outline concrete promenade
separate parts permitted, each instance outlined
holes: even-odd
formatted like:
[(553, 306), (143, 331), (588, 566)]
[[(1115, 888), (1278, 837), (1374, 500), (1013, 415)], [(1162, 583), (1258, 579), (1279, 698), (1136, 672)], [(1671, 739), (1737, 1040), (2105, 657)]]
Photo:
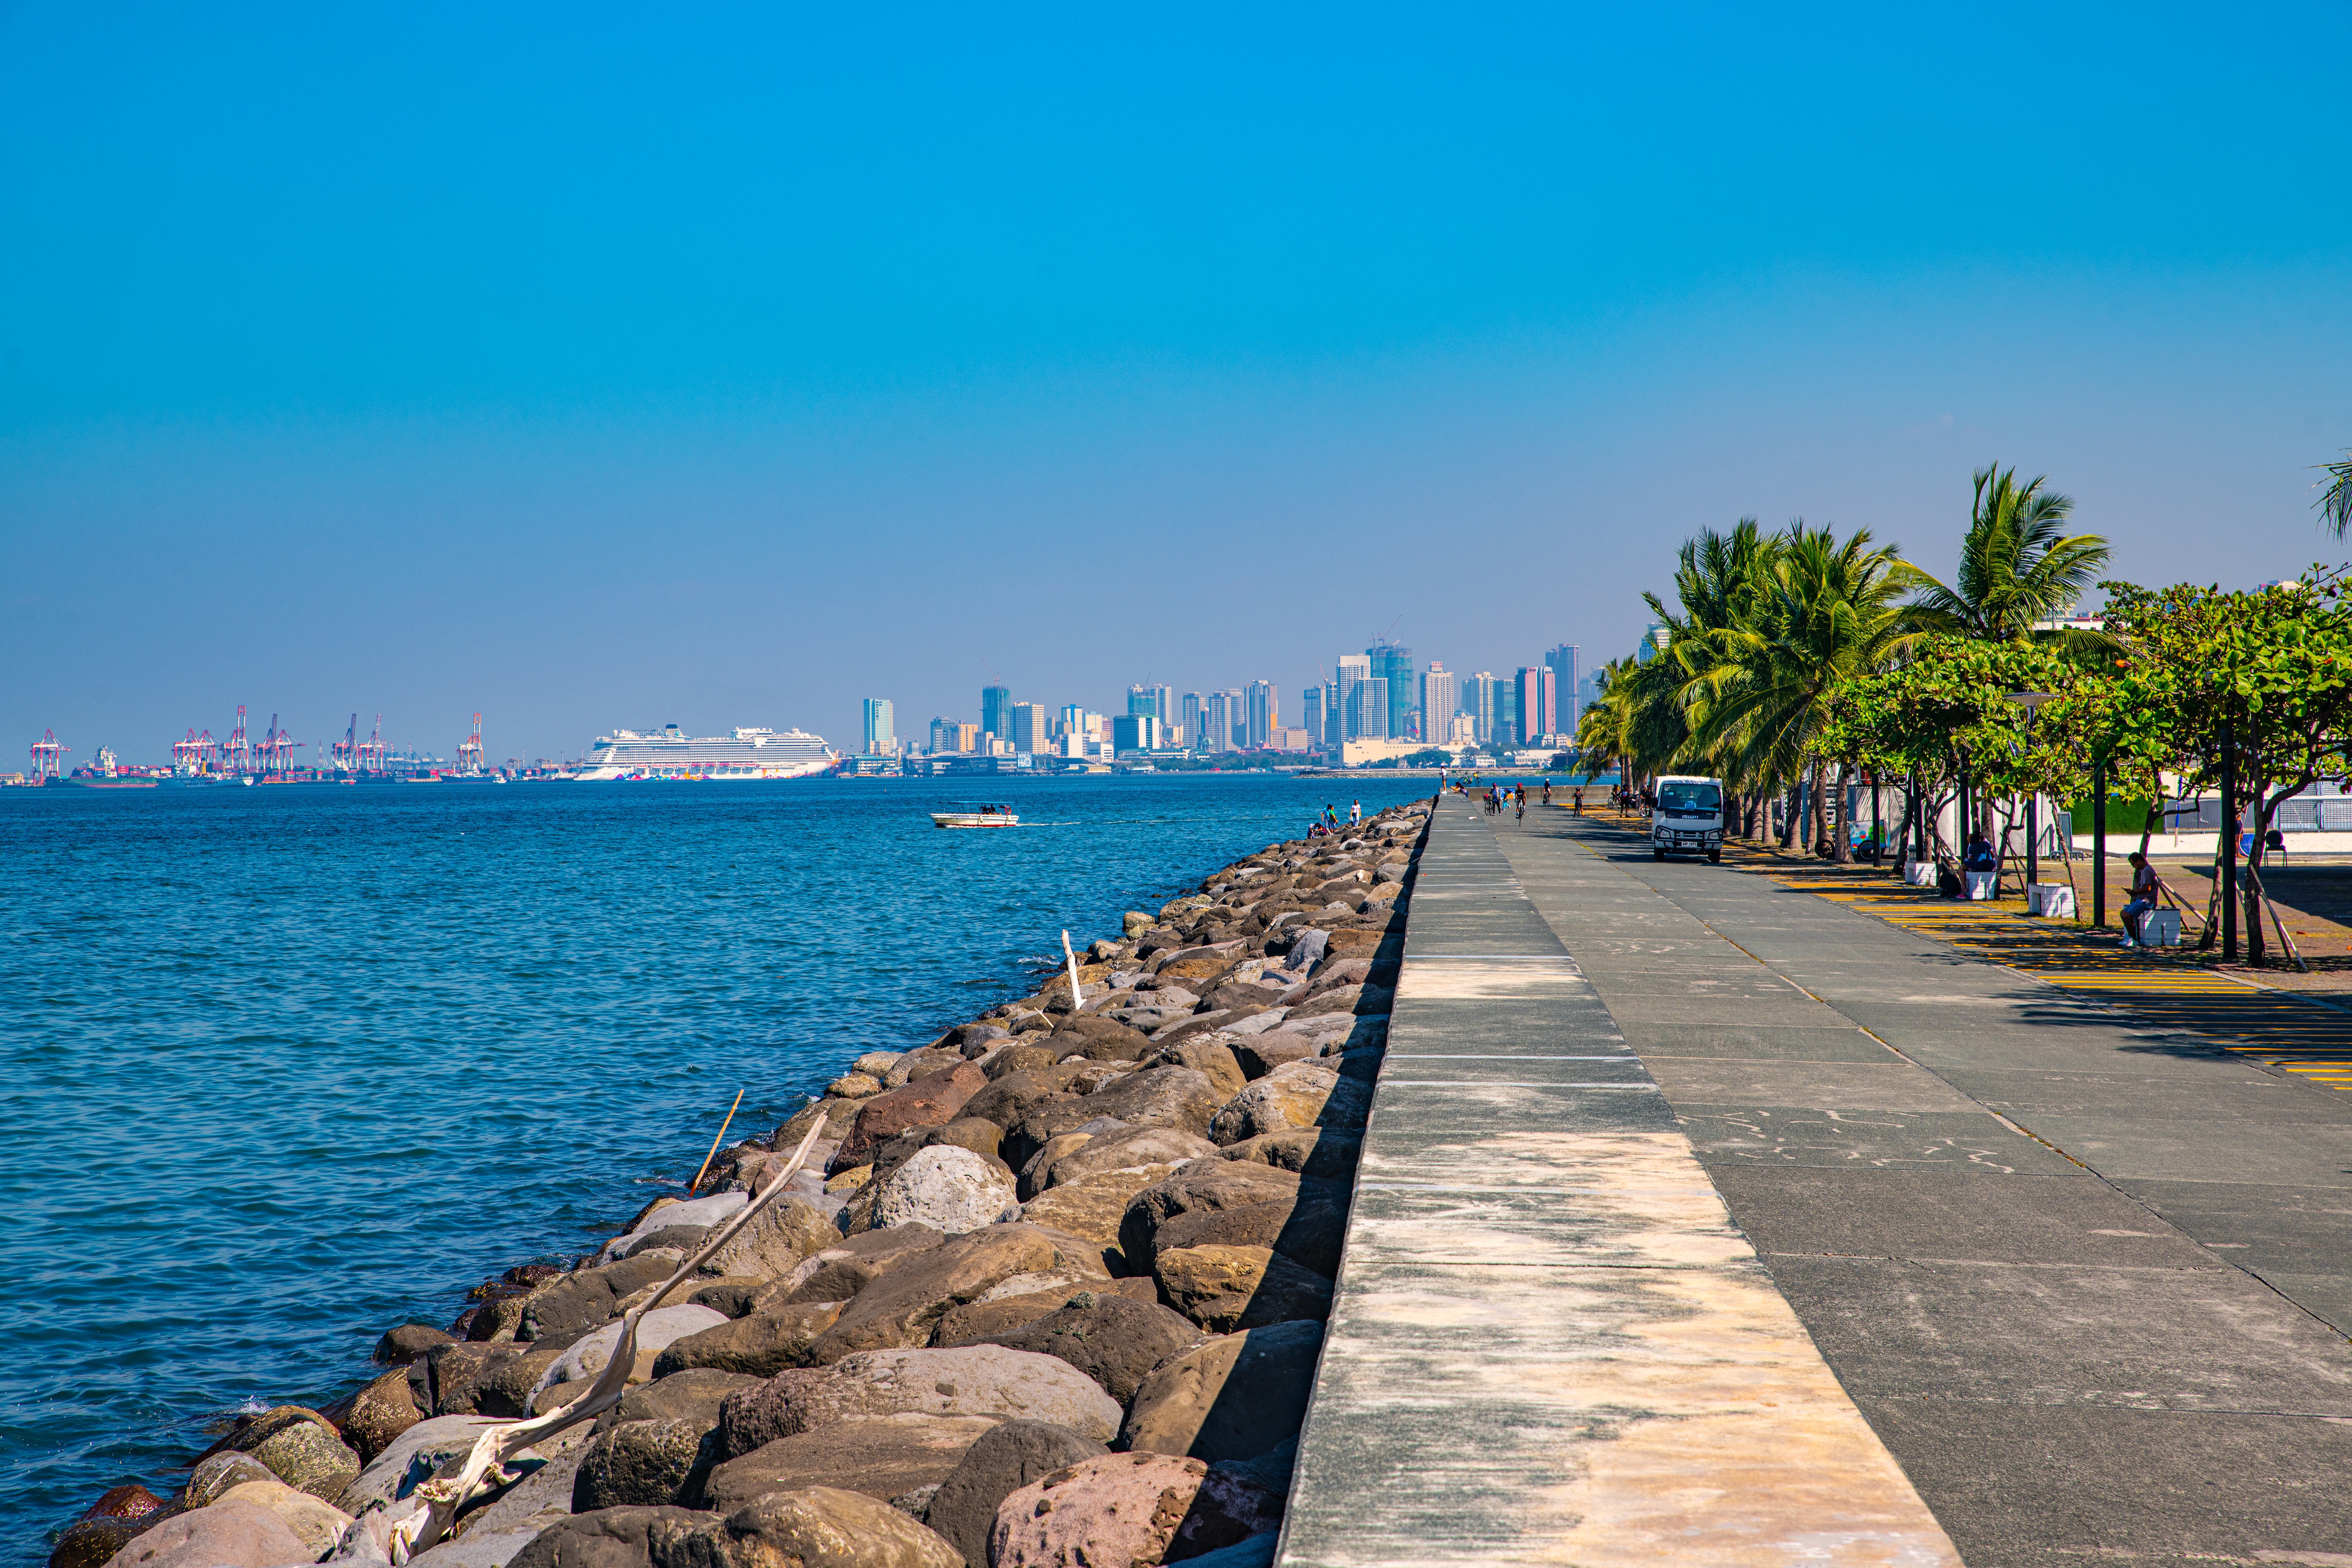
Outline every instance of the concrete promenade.
[(1475, 805), (1448, 798), (1419, 860), (1390, 1040), (1370, 1115), (1337, 1298), (1298, 1463), (1280, 1562), (1389, 1568), (1469, 1563), (1952, 1564), (1952, 1545), (1837, 1379), (1727, 1210), (1668, 1102), (1576, 958), (1538, 911)]
[[(1738, 1226), (1843, 1385), (1973, 1568), (2088, 1563), (2352, 1564), (2352, 1098), (2224, 1054), (2210, 1040), (2137, 1027), (2095, 1003), (1727, 864), (1653, 860), (1642, 839), (1555, 807), (1497, 822), (1448, 803), (1445, 831), (1466, 843), (1484, 832), (1638, 1057)], [(1400, 1007), (1395, 1049), (1412, 1050), (1413, 1020)]]

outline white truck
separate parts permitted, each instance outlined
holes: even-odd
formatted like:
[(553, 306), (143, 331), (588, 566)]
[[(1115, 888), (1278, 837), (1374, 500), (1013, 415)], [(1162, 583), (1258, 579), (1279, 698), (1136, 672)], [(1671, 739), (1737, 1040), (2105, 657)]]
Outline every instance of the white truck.
[(1720, 779), (1696, 776), (1664, 776), (1655, 782), (1656, 805), (1653, 814), (1651, 835), (1654, 858), (1663, 861), (1671, 852), (1704, 853), (1709, 862), (1719, 862), (1724, 835), (1724, 792)]

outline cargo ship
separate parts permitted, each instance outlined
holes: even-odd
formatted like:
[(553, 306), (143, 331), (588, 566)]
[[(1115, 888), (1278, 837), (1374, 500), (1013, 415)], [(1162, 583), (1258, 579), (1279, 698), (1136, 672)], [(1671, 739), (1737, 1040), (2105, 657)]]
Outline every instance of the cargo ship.
[(579, 781), (640, 779), (762, 780), (802, 778), (830, 772), (838, 761), (838, 754), (827, 748), (821, 737), (797, 730), (779, 731), (762, 728), (738, 728), (720, 737), (690, 737), (673, 723), (651, 733), (619, 728), (597, 739), (583, 767), (571, 776)]

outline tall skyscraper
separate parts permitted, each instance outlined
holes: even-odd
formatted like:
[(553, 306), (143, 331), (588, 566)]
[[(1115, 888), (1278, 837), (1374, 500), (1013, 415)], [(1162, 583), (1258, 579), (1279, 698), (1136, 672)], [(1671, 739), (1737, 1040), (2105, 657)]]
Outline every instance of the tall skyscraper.
[(936, 753), (971, 752), (981, 749), (981, 732), (977, 725), (947, 718), (935, 718), (930, 724), (930, 751)]
[(980, 729), (982, 733), (1007, 740), (1011, 739), (1011, 713), (1013, 696), (1010, 688), (1000, 685), (992, 685), (982, 689)]
[(1517, 746), (1521, 732), (1517, 685), (1511, 678), (1496, 678), (1493, 684), (1493, 712), (1489, 733), (1489, 743), (1504, 747)]
[(1413, 659), (1410, 647), (1382, 638), (1366, 651), (1371, 678), (1386, 682), (1385, 712), (1388, 728), (1382, 739), (1405, 734), (1407, 716), (1415, 710), (1418, 700)]
[(1433, 660), (1420, 679), (1420, 705), (1423, 738), (1444, 743), (1451, 735), (1450, 721), (1459, 710), (1458, 676), (1454, 672), (1445, 670), (1441, 661)]
[(1495, 731), (1496, 679), (1491, 673), (1481, 671), (1465, 678), (1462, 682), (1461, 710), (1473, 720), (1475, 741), (1481, 745), (1492, 743), (1496, 738)]
[(1045, 754), (1050, 751), (1048, 710), (1040, 703), (1014, 703), (1011, 711), (1011, 732), (1008, 737), (1017, 753)]
[(1185, 693), (1182, 697), (1179, 722), (1181, 726), (1181, 739), (1176, 742), (1189, 748), (1201, 749), (1203, 718), (1203, 700), (1202, 694), (1196, 691)]
[(1273, 729), (1279, 727), (1278, 697), (1274, 684), (1264, 680), (1253, 681), (1245, 690), (1245, 740), (1249, 749), (1263, 749), (1270, 743)]
[(1522, 745), (1536, 745), (1549, 733), (1557, 710), (1555, 672), (1547, 665), (1518, 668), (1516, 679), (1516, 706), (1520, 721), (1517, 740)]
[(1320, 684), (1305, 688), (1302, 693), (1302, 716), (1304, 730), (1310, 746), (1319, 750), (1327, 744), (1326, 722), (1326, 688)]
[(1563, 735), (1573, 735), (1580, 716), (1580, 648), (1576, 645), (1562, 644), (1556, 647), (1544, 656), (1543, 663), (1554, 672), (1556, 706), (1550, 722), (1552, 730)]
[(863, 752), (868, 755), (892, 753), (897, 750), (894, 723), (894, 707), (891, 700), (869, 698), (863, 701)]
[(1172, 709), (1173, 698), (1172, 689), (1163, 685), (1133, 685), (1128, 690), (1127, 711), (1130, 714), (1150, 714), (1160, 720), (1163, 727), (1177, 721)]
[(1198, 749), (1205, 752), (1221, 753), (1233, 750), (1231, 734), (1234, 718), (1234, 705), (1230, 690), (1212, 690), (1205, 695), (1202, 716), (1202, 737)]
[(1387, 710), (1390, 684), (1384, 679), (1366, 679), (1357, 683), (1350, 690), (1349, 699), (1352, 708), (1348, 727), (1351, 738), (1362, 740), (1386, 740), (1391, 734)]
[(1371, 664), (1369, 656), (1349, 655), (1338, 658), (1335, 686), (1341, 739), (1367, 739), (1355, 729), (1355, 717), (1360, 710), (1361, 705), (1353, 695), (1360, 684), (1372, 679)]
[(1113, 749), (1116, 752), (1146, 752), (1159, 749), (1160, 743), (1160, 721), (1156, 715), (1149, 713), (1129, 713), (1112, 720)]

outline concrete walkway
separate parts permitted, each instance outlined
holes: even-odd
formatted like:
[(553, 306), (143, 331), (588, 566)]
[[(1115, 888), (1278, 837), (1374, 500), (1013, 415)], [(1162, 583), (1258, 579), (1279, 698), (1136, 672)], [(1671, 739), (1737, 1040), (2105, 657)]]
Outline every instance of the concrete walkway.
[(1402, 972), (1363, 1153), (1337, 1300), (1302, 1446), (1279, 1562), (1375, 1568), (1481, 1563), (1608, 1564), (1952, 1564), (1952, 1546), (1837, 1380), (1724, 1207), (1686, 1136), (1593, 986), (1524, 891), (1477, 807), (1451, 798), (1439, 810), (1414, 876)]
[(2102, 1006), (1756, 875), (1685, 859), (1656, 864), (1639, 839), (1555, 807), (1497, 825), (1449, 801), (1441, 830), (1466, 867), (1474, 828), (1494, 845), (1644, 1067), (1730, 1213), (1844, 1387), (1973, 1568), (2088, 1563), (2352, 1564), (2352, 1102), (2225, 1054), (2208, 1040), (2137, 1029)]

